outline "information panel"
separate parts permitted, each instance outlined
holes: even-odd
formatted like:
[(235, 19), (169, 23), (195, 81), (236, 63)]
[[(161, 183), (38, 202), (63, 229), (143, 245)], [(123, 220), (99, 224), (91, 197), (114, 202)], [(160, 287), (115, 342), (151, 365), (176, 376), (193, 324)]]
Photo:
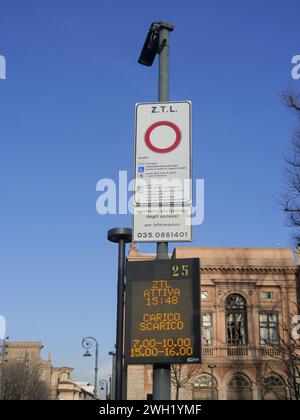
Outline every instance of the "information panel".
[(125, 331), (125, 364), (188, 363), (201, 363), (200, 304), (200, 294), (199, 259), (174, 259), (172, 260), (163, 260), (136, 262), (128, 262), (126, 270)]
[(171, 207), (164, 206), (158, 207), (148, 207), (141, 206), (137, 207), (133, 207), (134, 214), (133, 221), (133, 242), (181, 242), (192, 241), (192, 231), (191, 208), (190, 206), (185, 207), (181, 206)]

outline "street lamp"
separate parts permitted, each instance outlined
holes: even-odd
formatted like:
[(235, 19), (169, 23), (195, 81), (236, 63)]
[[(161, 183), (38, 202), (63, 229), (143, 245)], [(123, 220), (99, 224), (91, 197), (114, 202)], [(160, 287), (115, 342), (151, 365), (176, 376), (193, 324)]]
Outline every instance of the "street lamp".
[(98, 361), (98, 351), (99, 345), (97, 341), (94, 337), (84, 337), (82, 340), (82, 347), (86, 349), (86, 352), (82, 355), (85, 357), (90, 357), (92, 356), (89, 350), (92, 346), (93, 341), (95, 345), (95, 366), (94, 391), (94, 398), (96, 401), (97, 397), (97, 387)]
[(211, 369), (211, 400), (214, 400), (214, 380), (213, 371), (215, 367), (216, 369), (216, 365), (214, 364), (209, 364), (208, 367), (209, 368)]
[(125, 276), (125, 266), (126, 262), (125, 253), (125, 245), (132, 241), (132, 229), (119, 227), (121, 228), (114, 228), (109, 230), (107, 234), (107, 239), (111, 242), (118, 243), (118, 273), (117, 296), (117, 308), (116, 343), (116, 365), (115, 388), (115, 400), (122, 400), (123, 380), (123, 346), (124, 324), (124, 316)]
[[(102, 379), (99, 381), (100, 389), (101, 391), (105, 390), (105, 400), (109, 399), (108, 398), (108, 381), (106, 379)], [(104, 387), (105, 385), (105, 389)]]

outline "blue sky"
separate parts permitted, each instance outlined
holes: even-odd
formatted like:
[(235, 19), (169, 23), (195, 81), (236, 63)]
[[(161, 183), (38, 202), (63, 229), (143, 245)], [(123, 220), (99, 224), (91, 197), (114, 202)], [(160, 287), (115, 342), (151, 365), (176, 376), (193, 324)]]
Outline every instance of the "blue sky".
[[(300, 53), (299, 36), (299, 1), (239, 1), (138, 1), (54, 0), (50, 2), (33, 0), (2, 0), (0, 19), (0, 52), (7, 60), (7, 80), (0, 80), (0, 189), (1, 193), (0, 242), (0, 311), (7, 319), (8, 333), (12, 340), (40, 340), (52, 354), (54, 364), (75, 367), (75, 378), (91, 379), (92, 361), (82, 358), (81, 340), (84, 335), (94, 335), (100, 342), (100, 375), (107, 376), (110, 361), (108, 351), (114, 349), (115, 333), (117, 247), (106, 241), (106, 232), (110, 227), (131, 225), (131, 217), (127, 215), (101, 216), (96, 213), (96, 182), (102, 178), (118, 179), (118, 170), (128, 170), (132, 176), (133, 155), (134, 103), (157, 100), (157, 60), (151, 69), (138, 65), (137, 59), (149, 26), (153, 21), (167, 20), (176, 25), (171, 35), (170, 76), (170, 100), (191, 100), (193, 104), (193, 177), (205, 179), (205, 219), (203, 225), (195, 227), (193, 245), (266, 247), (291, 246), (291, 231), (286, 228), (284, 217), (276, 201), (280, 195), (285, 156), (290, 151), (290, 137), (297, 123), (280, 102), (279, 92), (288, 88), (300, 89), (300, 82), (291, 78), (291, 57)], [(154, 245), (146, 245), (141, 250), (154, 251)]]

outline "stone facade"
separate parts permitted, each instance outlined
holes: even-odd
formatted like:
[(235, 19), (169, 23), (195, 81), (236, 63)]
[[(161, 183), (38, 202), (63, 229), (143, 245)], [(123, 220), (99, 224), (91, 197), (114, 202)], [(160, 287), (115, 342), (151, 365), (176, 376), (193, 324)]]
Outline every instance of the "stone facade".
[[(283, 325), (290, 325), (291, 319), (297, 312), (297, 277), (298, 255), (292, 249), (274, 248), (217, 248), (195, 247), (179, 247), (174, 250), (172, 258), (199, 258), (201, 267), (201, 313), (202, 335), (202, 361), (188, 385), (180, 389), (179, 399), (210, 399), (212, 394), (214, 399), (266, 399), (289, 398), (289, 391), (286, 385), (286, 373), (283, 363), (277, 359), (278, 353), (276, 346), (279, 335), (287, 340)], [(127, 373), (127, 399), (144, 399), (151, 398), (152, 390), (152, 367), (148, 365), (129, 365)], [(135, 255), (128, 260), (154, 260), (154, 255)], [(172, 398), (175, 398), (175, 390), (172, 388)]]
[(34, 364), (39, 365), (41, 377), (48, 385), (50, 389), (50, 399), (55, 400), (78, 400), (93, 399), (93, 394), (82, 387), (73, 382), (72, 377), (73, 368), (67, 367), (62, 367), (56, 368), (52, 366), (51, 356), (49, 352), (47, 361), (41, 358), (41, 351), (43, 347), (40, 342), (6, 342), (4, 344), (4, 351), (0, 360), (0, 369), (1, 367), (1, 363), (9, 364), (10, 363), (19, 363)]

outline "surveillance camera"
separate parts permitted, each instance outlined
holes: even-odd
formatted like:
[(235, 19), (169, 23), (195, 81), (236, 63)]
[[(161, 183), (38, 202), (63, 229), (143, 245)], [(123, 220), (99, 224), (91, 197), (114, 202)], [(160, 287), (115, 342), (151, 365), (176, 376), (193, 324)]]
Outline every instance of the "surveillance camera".
[(154, 21), (151, 25), (149, 30), (142, 50), (138, 61), (139, 63), (147, 66), (151, 66), (153, 64), (158, 48), (158, 37), (160, 24)]

